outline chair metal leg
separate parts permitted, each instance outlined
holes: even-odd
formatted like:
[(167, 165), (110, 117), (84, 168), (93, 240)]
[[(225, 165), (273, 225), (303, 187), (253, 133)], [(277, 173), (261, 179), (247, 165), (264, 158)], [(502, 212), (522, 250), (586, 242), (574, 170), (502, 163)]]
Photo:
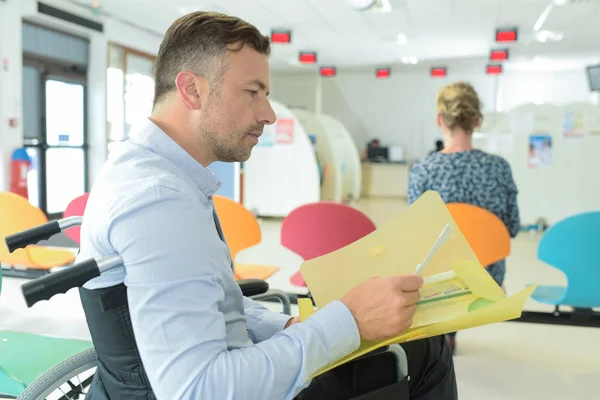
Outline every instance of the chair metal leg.
[(263, 300), (271, 298), (275, 298), (279, 300), (282, 304), (283, 308), (283, 313), (291, 316), (291, 305), (290, 300), (287, 294), (282, 291), (275, 289), (271, 289), (263, 294), (257, 295), (250, 297), (254, 300)]

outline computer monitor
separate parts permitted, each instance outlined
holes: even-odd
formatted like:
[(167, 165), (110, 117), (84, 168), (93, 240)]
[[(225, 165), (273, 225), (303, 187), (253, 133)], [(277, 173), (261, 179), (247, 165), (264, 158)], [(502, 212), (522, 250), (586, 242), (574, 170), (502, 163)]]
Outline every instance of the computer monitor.
[(388, 161), (389, 155), (389, 151), (388, 147), (370, 147), (368, 150), (368, 157), (369, 161)]
[(600, 91), (600, 65), (595, 65), (593, 66), (588, 66), (587, 69), (587, 74), (590, 91)]

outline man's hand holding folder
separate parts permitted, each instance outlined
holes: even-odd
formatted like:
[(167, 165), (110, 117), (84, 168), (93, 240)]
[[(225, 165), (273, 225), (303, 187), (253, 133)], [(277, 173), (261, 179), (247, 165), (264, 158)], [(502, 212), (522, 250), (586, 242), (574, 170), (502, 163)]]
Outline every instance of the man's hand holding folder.
[(419, 291), (423, 284), (423, 278), (415, 274), (372, 278), (349, 290), (347, 294), (340, 299), (347, 306), (356, 321), (360, 336), (362, 340), (376, 341), (388, 339), (396, 336), (410, 327), (415, 310), (415, 305), (420, 298)]

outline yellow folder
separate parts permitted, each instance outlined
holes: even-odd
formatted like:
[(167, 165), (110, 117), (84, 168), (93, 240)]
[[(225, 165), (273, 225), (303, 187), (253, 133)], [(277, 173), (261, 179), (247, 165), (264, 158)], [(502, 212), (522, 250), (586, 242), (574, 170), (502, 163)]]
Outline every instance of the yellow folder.
[[(339, 299), (355, 286), (372, 277), (415, 273), (415, 267), (424, 260), (446, 225), (450, 224), (450, 234), (446, 241), (432, 256), (422, 274), (425, 280), (411, 327), (394, 338), (379, 342), (362, 341), (359, 349), (313, 375), (320, 374), (376, 349), (387, 345), (425, 338), (520, 317), (525, 301), (536, 288), (531, 286), (510, 297), (506, 297), (502, 290), (484, 269), (457, 226), (443, 201), (436, 192), (430, 191), (424, 194), (406, 210), (390, 222), (362, 239), (332, 253), (304, 262), (300, 269), (317, 307), (323, 307), (330, 302)], [(314, 311), (309, 299), (299, 299), (300, 319), (306, 320)]]

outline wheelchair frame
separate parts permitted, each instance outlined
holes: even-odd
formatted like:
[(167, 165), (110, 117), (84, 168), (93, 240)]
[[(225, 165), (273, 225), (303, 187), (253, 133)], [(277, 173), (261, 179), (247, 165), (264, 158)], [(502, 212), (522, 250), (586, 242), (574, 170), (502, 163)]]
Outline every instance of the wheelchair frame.
[[(73, 288), (82, 286), (89, 280), (112, 268), (122, 265), (122, 260), (116, 254), (75, 263), (58, 272), (48, 274), (21, 285), (28, 308), (42, 300), (50, 300), (53, 296), (67, 291)], [(41, 375), (33, 382), (18, 396), (16, 400), (40, 400), (57, 390), (62, 390), (66, 399), (78, 398), (92, 382), (94, 374), (74, 385), (71, 381), (82, 373), (96, 367), (97, 363), (96, 351), (92, 348), (74, 355), (62, 361)], [(81, 225), (83, 217), (69, 217), (56, 221), (52, 221), (34, 228), (5, 237), (6, 244), (10, 252), (47, 239), (69, 228)], [(291, 316), (291, 306), (289, 298), (286, 294), (279, 290), (270, 289), (263, 293), (255, 295), (249, 297), (255, 300), (263, 300), (271, 298), (276, 298), (282, 303), (283, 313)], [(60, 388), (67, 383), (69, 391), (66, 393)]]

